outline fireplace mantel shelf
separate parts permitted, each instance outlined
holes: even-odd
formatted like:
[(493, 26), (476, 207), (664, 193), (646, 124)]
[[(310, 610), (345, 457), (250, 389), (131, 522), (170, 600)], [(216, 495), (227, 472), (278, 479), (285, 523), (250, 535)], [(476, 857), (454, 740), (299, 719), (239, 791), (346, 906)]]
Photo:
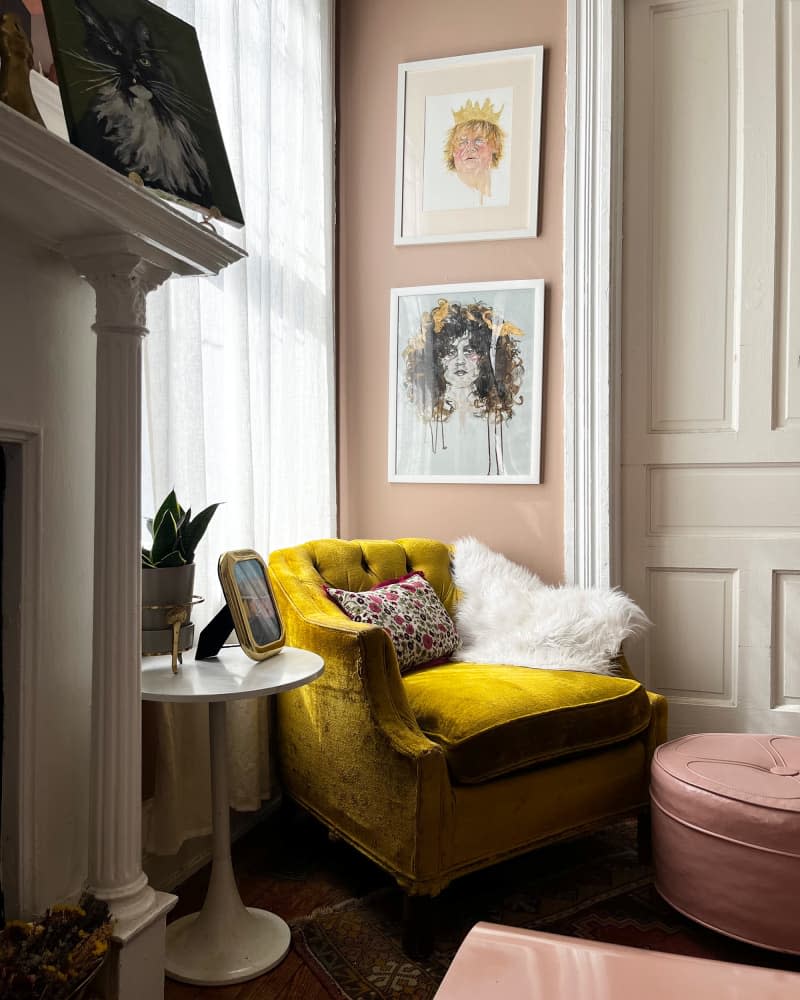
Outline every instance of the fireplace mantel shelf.
[(246, 255), (243, 250), (196, 222), (164, 200), (135, 186), (130, 181), (56, 135), (0, 103), (0, 226), (6, 227), (6, 236), (16, 233), (57, 253), (73, 257), (75, 249), (96, 243), (99, 248), (114, 246), (141, 256), (151, 263), (177, 275), (215, 274)]

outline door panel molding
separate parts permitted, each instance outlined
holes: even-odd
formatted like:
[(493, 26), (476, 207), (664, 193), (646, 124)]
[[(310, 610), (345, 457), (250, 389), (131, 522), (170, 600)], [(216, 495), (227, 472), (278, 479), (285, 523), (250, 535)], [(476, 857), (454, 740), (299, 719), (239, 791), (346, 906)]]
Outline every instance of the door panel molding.
[[(646, 587), (651, 614), (657, 623), (646, 639), (646, 666), (648, 683), (669, 697), (671, 702), (714, 707), (734, 707), (737, 702), (737, 681), (739, 574), (737, 569), (710, 567), (669, 567), (646, 568)], [(662, 676), (657, 669), (656, 663), (669, 663), (669, 672)]]
[[(796, 155), (800, 138), (800, 60), (797, 55), (800, 44), (800, 0), (780, 0), (778, 8), (778, 37), (777, 84), (778, 118), (784, 139), (778, 146), (777, 210), (776, 214), (777, 236), (775, 362), (775, 378), (773, 408), (773, 427), (789, 430), (796, 433), (800, 428), (800, 312), (797, 295), (789, 293), (800, 283), (800, 249), (795, 242), (800, 226), (800, 159)], [(790, 158), (794, 150), (795, 162), (793, 169)]]
[(648, 536), (678, 536), (696, 534), (731, 537), (800, 536), (800, 463), (754, 465), (652, 465), (647, 467), (647, 484)]
[[(737, 339), (735, 314), (737, 173), (736, 84), (737, 38), (733, 0), (718, 0), (711, 4), (660, 4), (649, 9), (649, 56), (637, 54), (653, 67), (648, 86), (637, 90), (633, 98), (644, 105), (651, 126), (644, 147), (650, 238), (641, 265), (648, 301), (641, 315), (647, 330), (649, 401), (649, 433), (684, 433), (688, 431), (734, 430), (734, 375)], [(676, 170), (676, 164), (692, 162), (693, 170)], [(692, 100), (701, 91), (703, 101)]]
[(795, 570), (786, 571), (776, 570), (773, 574), (773, 601), (772, 610), (773, 632), (771, 669), (772, 685), (772, 707), (800, 711), (800, 617), (800, 572)]

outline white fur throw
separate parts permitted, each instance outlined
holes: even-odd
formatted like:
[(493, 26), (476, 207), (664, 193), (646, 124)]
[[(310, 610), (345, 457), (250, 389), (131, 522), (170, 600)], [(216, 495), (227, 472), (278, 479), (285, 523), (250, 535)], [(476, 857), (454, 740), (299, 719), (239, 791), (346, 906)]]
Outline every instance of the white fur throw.
[(535, 574), (471, 537), (457, 540), (454, 547), (453, 576), (461, 595), (456, 612), (456, 624), (462, 643), (456, 655), (464, 661), (556, 669), (567, 669), (614, 674), (612, 661), (625, 638), (639, 633), (651, 624), (642, 610), (626, 595), (618, 590), (546, 586)]

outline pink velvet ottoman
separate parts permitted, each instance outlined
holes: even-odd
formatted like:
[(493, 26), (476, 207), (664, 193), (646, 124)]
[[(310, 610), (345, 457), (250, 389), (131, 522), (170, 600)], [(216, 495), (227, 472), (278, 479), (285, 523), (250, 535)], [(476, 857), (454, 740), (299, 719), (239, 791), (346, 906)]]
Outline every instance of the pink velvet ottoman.
[(769, 949), (800, 954), (800, 738), (786, 736), (724, 733), (691, 735), (665, 744), (655, 750), (651, 775), (653, 854), (657, 890), (673, 907), (702, 924), (730, 936)]

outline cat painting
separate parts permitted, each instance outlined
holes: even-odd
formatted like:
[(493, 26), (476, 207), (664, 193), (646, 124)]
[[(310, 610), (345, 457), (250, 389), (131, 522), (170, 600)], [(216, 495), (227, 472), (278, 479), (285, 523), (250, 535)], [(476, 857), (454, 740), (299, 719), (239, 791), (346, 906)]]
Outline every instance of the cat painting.
[[(107, 0), (48, 0), (48, 26), (59, 66), (59, 79), (72, 142), (112, 168), (191, 205), (201, 206), (212, 212), (219, 206), (220, 214), (241, 225), (242, 220), (199, 52), (190, 52), (196, 66), (185, 66), (184, 79), (191, 78), (197, 83), (191, 94), (179, 82), (173, 67), (186, 52), (189, 32), (197, 47), (194, 29), (144, 0), (109, 4)], [(207, 150), (209, 132), (216, 148), (215, 171), (229, 189), (227, 212), (213, 183), (214, 174)], [(70, 8), (71, 20), (66, 20), (65, 8)]]

